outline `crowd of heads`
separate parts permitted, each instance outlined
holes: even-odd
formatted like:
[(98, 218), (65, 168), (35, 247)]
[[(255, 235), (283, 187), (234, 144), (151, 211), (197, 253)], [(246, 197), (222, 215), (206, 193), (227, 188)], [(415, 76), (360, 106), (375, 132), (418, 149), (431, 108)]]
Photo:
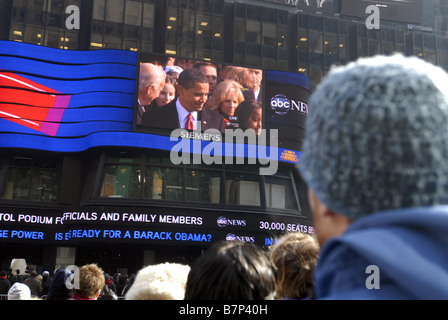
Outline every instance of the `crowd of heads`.
[[(140, 62), (138, 103), (140, 108), (137, 118), (137, 123), (142, 124), (141, 116), (145, 113), (161, 107), (180, 97), (181, 103), (189, 112), (200, 111), (203, 107), (215, 111), (224, 118), (225, 128), (233, 129), (240, 128), (244, 130), (253, 129), (258, 136), (261, 132), (262, 124), (262, 96), (261, 92), (263, 77), (263, 72), (259, 69), (217, 64), (209, 62), (151, 56)], [(193, 93), (192, 88), (198, 83), (205, 87), (200, 92), (204, 92), (203, 97), (189, 97), (187, 93)], [(199, 92), (198, 88), (194, 93)]]
[[(114, 300), (122, 299), (131, 300), (263, 300), (282, 299), (305, 299), (309, 297), (313, 285), (312, 274), (318, 255), (318, 244), (310, 234), (293, 234), (284, 237), (273, 247), (266, 249), (252, 243), (225, 241), (215, 243), (189, 265), (177, 263), (162, 263), (143, 267), (130, 277), (117, 273), (111, 276), (103, 271), (101, 267), (93, 262), (79, 267), (79, 279), (74, 278), (70, 270), (62, 268), (55, 270), (53, 276), (49, 277), (49, 272), (45, 272), (46, 280), (39, 279), (39, 284), (36, 288), (28, 280), (11, 276), (7, 278), (7, 272), (3, 271), (0, 276), (1, 280), (14, 282), (7, 287), (1, 289), (3, 294), (8, 294), (8, 300)], [(36, 271), (32, 271), (28, 278), (38, 277)]]

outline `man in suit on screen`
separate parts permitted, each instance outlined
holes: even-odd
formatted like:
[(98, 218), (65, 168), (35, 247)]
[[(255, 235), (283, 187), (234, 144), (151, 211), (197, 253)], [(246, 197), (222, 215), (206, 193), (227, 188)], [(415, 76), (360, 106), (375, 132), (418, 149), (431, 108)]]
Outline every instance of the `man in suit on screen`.
[(163, 88), (165, 84), (165, 79), (166, 75), (162, 68), (151, 63), (141, 63), (140, 66), (139, 80), (138, 101), (137, 124), (141, 124), (143, 114), (147, 111), (147, 107), (151, 104), (152, 101), (158, 97)]
[(208, 99), (209, 85), (208, 80), (199, 69), (190, 68), (185, 70), (179, 75), (178, 82), (178, 86), (179, 98), (174, 100), (165, 106), (162, 106), (144, 114), (142, 120), (142, 125), (151, 127), (169, 129), (173, 130), (179, 128), (184, 128), (190, 130), (197, 130), (199, 122), (201, 131), (209, 129), (216, 129), (224, 133), (225, 126), (223, 117), (214, 111), (209, 109), (203, 108)]

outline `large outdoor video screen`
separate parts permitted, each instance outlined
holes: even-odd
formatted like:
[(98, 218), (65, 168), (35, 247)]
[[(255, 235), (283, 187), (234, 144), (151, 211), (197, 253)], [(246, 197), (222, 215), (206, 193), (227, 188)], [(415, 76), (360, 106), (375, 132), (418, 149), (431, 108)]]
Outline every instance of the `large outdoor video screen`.
[[(141, 54), (139, 58), (139, 74), (136, 86), (135, 123), (136, 131), (169, 136), (175, 129), (183, 129), (188, 132), (182, 137), (221, 142), (225, 142), (225, 137), (240, 130), (248, 137), (267, 135), (267, 142), (275, 134), (278, 139), (278, 147), (300, 151), (304, 136), (304, 127), (308, 109), (307, 103), (309, 95), (309, 78), (303, 74), (265, 70), (234, 65), (216, 63), (208, 61), (185, 59), (169, 56), (149, 54)], [(165, 79), (165, 84), (159, 86), (161, 79)], [(250, 139), (246, 139), (244, 143), (250, 143)], [(205, 132), (210, 134), (198, 134)]]
[(370, 0), (342, 0), (341, 14), (351, 16), (363, 18), (369, 16), (366, 12), (366, 8), (371, 5), (375, 5), (380, 8), (380, 19), (392, 21), (416, 24), (422, 24), (423, 0), (382, 0), (378, 1)]

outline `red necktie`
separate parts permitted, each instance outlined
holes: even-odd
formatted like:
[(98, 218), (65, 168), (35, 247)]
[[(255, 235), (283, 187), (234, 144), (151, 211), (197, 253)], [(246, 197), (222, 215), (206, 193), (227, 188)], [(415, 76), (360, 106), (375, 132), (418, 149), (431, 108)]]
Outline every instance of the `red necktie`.
[(194, 129), (193, 122), (193, 116), (190, 114), (188, 114), (186, 123), (185, 128), (189, 130), (193, 130)]

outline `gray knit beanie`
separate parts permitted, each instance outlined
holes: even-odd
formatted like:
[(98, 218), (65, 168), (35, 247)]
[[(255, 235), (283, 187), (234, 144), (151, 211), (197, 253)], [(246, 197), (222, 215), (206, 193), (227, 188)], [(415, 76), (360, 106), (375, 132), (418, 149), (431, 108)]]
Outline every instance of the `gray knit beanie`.
[(448, 204), (448, 74), (440, 68), (415, 57), (407, 58), (400, 55), (389, 57), (381, 56), (361, 59), (346, 66), (334, 69), (311, 96), (309, 103), (309, 113), (306, 124), (306, 136), (299, 164), (299, 169), (307, 184), (327, 207), (352, 219), (356, 219), (369, 214), (385, 210), (442, 204)]

